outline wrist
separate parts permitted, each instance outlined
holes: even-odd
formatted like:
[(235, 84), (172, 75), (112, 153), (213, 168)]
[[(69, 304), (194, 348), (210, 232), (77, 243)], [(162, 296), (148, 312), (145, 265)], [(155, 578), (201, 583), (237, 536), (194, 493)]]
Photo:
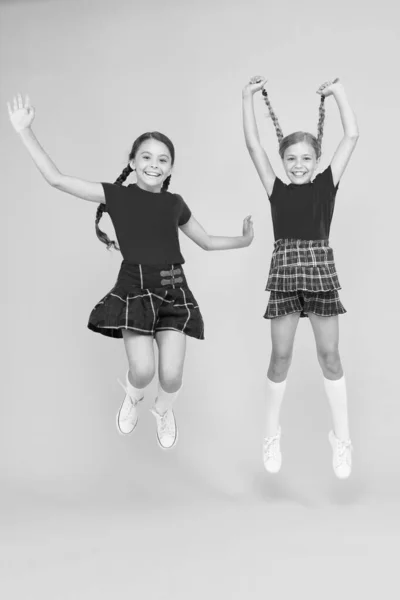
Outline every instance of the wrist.
[(244, 88), (242, 92), (242, 98), (245, 99), (252, 99), (254, 95), (254, 91)]
[(30, 126), (28, 126), (16, 132), (23, 138), (25, 138), (31, 136), (33, 132), (32, 131)]
[(340, 82), (338, 82), (332, 89), (332, 94), (336, 97), (344, 96), (345, 94), (345, 90), (343, 84)]

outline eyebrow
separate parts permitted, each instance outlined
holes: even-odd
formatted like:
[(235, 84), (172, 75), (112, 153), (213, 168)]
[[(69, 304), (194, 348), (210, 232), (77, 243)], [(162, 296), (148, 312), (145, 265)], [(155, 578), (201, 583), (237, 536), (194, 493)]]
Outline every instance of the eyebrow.
[[(304, 154), (299, 156), (306, 157), (311, 157), (312, 155), (308, 153)], [(286, 158), (292, 157), (296, 157), (296, 155), (292, 154), (288, 154), (290, 155), (286, 155)]]
[[(140, 153), (141, 155), (146, 154), (153, 154), (149, 151), (143, 151)], [(170, 157), (168, 155), (164, 154), (157, 155), (160, 157), (164, 157), (169, 159)]]

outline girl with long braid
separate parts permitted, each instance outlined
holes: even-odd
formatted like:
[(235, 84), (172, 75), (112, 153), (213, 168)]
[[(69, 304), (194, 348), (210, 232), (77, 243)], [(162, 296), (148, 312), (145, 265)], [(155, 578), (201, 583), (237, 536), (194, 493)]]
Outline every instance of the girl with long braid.
[[(338, 185), (358, 140), (358, 129), (355, 116), (349, 104), (342, 84), (338, 79), (323, 84), (317, 92), (321, 96), (317, 137), (307, 132), (297, 132), (284, 136), (265, 89), (266, 79), (256, 75), (243, 90), (243, 120), (246, 145), (270, 201), (275, 241), (266, 289), (271, 293), (264, 318), (271, 320), (272, 350), (267, 378), (267, 405), (266, 432), (263, 448), (264, 466), (269, 473), (276, 473), (281, 469), (282, 457), (280, 446), (281, 430), (279, 416), (286, 385), (286, 380), (292, 357), (295, 334), (300, 317), (309, 317), (315, 337), (318, 360), (323, 373), (324, 385), (330, 403), (334, 429), (328, 433), (333, 452), (333, 469), (338, 478), (345, 479), (351, 474), (352, 450), (348, 420), (346, 385), (338, 349), (339, 333), (338, 315), (346, 312), (339, 298), (338, 291), (340, 287), (335, 267), (333, 251), (329, 244), (330, 228)], [(253, 95), (261, 90), (279, 141), (279, 153), (290, 184), (284, 184), (275, 174), (268, 157), (260, 142), (254, 111)], [(312, 179), (320, 159), (325, 111), (325, 98), (331, 95), (335, 98), (340, 113), (344, 134), (329, 166)]]
[[(175, 159), (175, 149), (169, 138), (158, 132), (148, 132), (137, 138), (132, 147), (129, 157), (129, 163), (114, 183), (95, 183), (62, 174), (39, 144), (31, 128), (35, 113), (27, 96), (25, 102), (19, 94), (8, 107), (11, 122), (44, 178), (52, 187), (86, 200), (98, 203), (95, 224), (98, 237), (107, 247), (121, 250), (123, 260), (115, 286), (94, 308), (90, 315), (88, 326), (91, 330), (110, 337), (123, 338), (129, 365), (124, 387), (125, 395), (117, 415), (117, 426), (120, 433), (129, 434), (135, 429), (138, 419), (137, 405), (143, 399), (145, 389), (155, 375), (154, 337), (159, 350), (159, 381), (157, 398), (151, 411), (156, 420), (158, 444), (164, 449), (172, 448), (176, 444), (178, 431), (172, 406), (181, 388), (187, 336), (204, 339), (202, 316), (197, 303), (188, 286), (182, 265), (185, 261), (180, 251), (178, 228), (204, 250), (222, 250), (249, 246), (253, 238), (253, 227), (250, 215), (244, 219), (242, 235), (237, 237), (210, 236), (197, 221), (180, 195), (168, 192), (168, 188)], [(114, 226), (118, 242), (112, 241), (98, 226), (104, 210), (108, 212)], [(137, 182), (123, 187), (124, 181), (134, 170)]]

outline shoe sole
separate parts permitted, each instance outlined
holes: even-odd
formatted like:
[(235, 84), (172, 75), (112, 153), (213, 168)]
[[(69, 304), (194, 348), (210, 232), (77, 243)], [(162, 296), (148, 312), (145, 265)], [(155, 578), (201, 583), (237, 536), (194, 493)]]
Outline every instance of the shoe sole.
[(167, 447), (163, 446), (160, 441), (158, 434), (158, 431), (156, 432), (157, 442), (160, 448), (165, 451), (168, 451), (175, 447), (177, 443), (178, 439), (178, 428), (176, 422), (175, 415), (173, 412), (175, 421), (176, 434), (174, 442), (171, 446)]
[(174, 442), (171, 446), (167, 447), (166, 447), (161, 444), (157, 432), (157, 441), (160, 448), (165, 451), (168, 451), (172, 449), (176, 446), (178, 439), (178, 429), (176, 425), (176, 434)]
[[(350, 472), (347, 474), (343, 476), (344, 475), (338, 475), (336, 471), (334, 465), (332, 460), (332, 466), (335, 477), (340, 480), (345, 480), (349, 478), (351, 474), (352, 468), (351, 466), (350, 468)], [(332, 452), (334, 452), (334, 445), (335, 447), (334, 437), (332, 436), (332, 432), (330, 432), (328, 436), (329, 441), (332, 449)]]

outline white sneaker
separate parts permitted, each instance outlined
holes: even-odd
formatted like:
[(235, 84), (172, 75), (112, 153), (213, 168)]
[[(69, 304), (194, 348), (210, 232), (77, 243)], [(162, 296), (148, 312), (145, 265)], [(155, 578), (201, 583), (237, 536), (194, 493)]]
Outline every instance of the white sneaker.
[(279, 472), (282, 464), (282, 456), (280, 448), (281, 429), (280, 426), (277, 433), (275, 436), (269, 437), (264, 438), (263, 451), (263, 455), (264, 465), (267, 471), (272, 474)]
[(352, 450), (353, 448), (350, 440), (346, 440), (344, 441), (337, 438), (333, 431), (329, 431), (329, 440), (331, 444), (333, 452), (333, 461), (332, 461), (334, 472), (339, 479), (345, 479), (349, 477), (351, 473), (352, 461)]
[(133, 399), (129, 396), (128, 379), (127, 381), (127, 385), (124, 385), (118, 378), (118, 381), (125, 392), (125, 397), (123, 401), (117, 414), (116, 419), (117, 428), (120, 433), (124, 435), (130, 434), (135, 428), (138, 422), (137, 405), (143, 398), (137, 400)]
[(165, 449), (169, 449), (173, 447), (177, 442), (178, 432), (175, 417), (172, 408), (169, 409), (162, 415), (159, 414), (154, 406), (150, 411), (154, 416), (156, 420), (157, 428), (157, 441), (161, 448)]

